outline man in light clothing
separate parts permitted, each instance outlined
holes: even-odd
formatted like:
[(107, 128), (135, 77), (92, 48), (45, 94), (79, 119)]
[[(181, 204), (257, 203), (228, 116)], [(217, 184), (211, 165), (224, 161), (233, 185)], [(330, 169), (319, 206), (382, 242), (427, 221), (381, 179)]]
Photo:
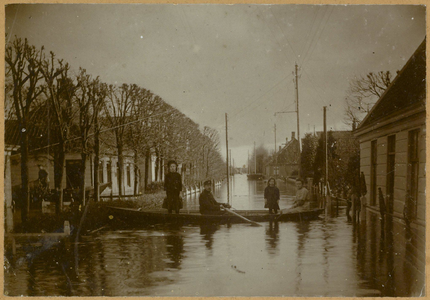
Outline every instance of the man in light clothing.
[(300, 178), (299, 177), (296, 181), (296, 188), (297, 188), (295, 200), (292, 208), (301, 207), (299, 208), (304, 208), (308, 209), (309, 207), (309, 192), (304, 186), (303, 188), (304, 183), (302, 179)]

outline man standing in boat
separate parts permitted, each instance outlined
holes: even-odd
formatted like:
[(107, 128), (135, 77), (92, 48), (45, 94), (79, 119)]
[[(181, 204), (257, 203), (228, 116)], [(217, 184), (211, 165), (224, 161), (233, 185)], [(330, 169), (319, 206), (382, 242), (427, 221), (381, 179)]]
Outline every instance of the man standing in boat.
[(225, 212), (224, 207), (228, 208), (232, 207), (228, 204), (224, 203), (219, 203), (215, 200), (213, 195), (211, 191), (211, 182), (212, 181), (208, 180), (204, 182), (204, 189), (202, 193), (200, 194), (199, 199), (200, 213), (203, 214), (221, 214)]
[(300, 178), (299, 177), (296, 181), (296, 187), (297, 189), (296, 194), (295, 201), (292, 208), (300, 207), (303, 208), (309, 208), (309, 191), (303, 186), (304, 184), (303, 180)]

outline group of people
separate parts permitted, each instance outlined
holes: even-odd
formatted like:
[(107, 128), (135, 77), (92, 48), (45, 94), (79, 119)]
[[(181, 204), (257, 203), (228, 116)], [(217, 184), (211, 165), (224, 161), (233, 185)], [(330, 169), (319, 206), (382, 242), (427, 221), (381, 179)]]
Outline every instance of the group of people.
[[(177, 163), (173, 160), (168, 162), (168, 172), (165, 177), (164, 189), (166, 193), (165, 205), (162, 206), (167, 209), (170, 215), (174, 210), (177, 215), (182, 207), (182, 199), (180, 193), (182, 190), (182, 180), (181, 176), (177, 171)], [(225, 210), (225, 208), (230, 208), (231, 206), (225, 203), (218, 203), (215, 199), (211, 191), (212, 187), (212, 182), (208, 180), (204, 182), (204, 189), (200, 195), (199, 200), (200, 209), (200, 213), (205, 214), (216, 214), (221, 212)]]
[[(272, 177), (268, 181), (267, 186), (264, 191), (264, 195), (265, 205), (264, 207), (269, 209), (269, 214), (277, 214), (280, 209), (279, 204), (280, 196), (280, 192), (276, 184), (276, 179)], [(295, 200), (292, 208), (303, 207), (308, 203), (309, 199), (309, 192), (304, 186), (304, 182), (301, 178), (297, 178), (295, 184), (297, 189), (296, 194)]]
[[(182, 200), (180, 193), (182, 190), (182, 181), (181, 176), (177, 171), (177, 163), (173, 160), (168, 162), (168, 172), (165, 177), (164, 189), (166, 192), (166, 198), (163, 207), (167, 209), (170, 215), (174, 210), (177, 215), (182, 207)], [(221, 214), (225, 212), (225, 210), (231, 207), (229, 204), (217, 202), (212, 193), (212, 182), (208, 180), (204, 182), (204, 188), (199, 197), (200, 214)], [(280, 209), (279, 204), (280, 196), (280, 192), (276, 184), (275, 178), (270, 178), (264, 191), (265, 206), (264, 207), (269, 209), (269, 214), (277, 214)], [(308, 200), (309, 194), (308, 190), (303, 187), (304, 183), (302, 179), (297, 179), (295, 184), (297, 189), (295, 201), (292, 208), (303, 207)]]

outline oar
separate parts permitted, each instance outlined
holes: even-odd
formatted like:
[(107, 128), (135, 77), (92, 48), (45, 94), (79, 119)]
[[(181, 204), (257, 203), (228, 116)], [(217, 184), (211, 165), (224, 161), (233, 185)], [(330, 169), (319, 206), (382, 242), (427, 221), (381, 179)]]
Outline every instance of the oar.
[(250, 220), (235, 212), (229, 209), (224, 207), (224, 211), (225, 210), (231, 214), (232, 214), (239, 217), (244, 220), (254, 225), (258, 226), (262, 226), (262, 225), (256, 222)]

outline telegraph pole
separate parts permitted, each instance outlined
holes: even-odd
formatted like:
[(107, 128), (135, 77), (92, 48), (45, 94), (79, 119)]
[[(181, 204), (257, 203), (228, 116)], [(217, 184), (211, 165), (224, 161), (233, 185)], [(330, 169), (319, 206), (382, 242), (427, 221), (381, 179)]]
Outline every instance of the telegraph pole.
[(295, 78), (296, 98), (296, 103), (297, 123), (297, 137), (299, 144), (299, 155), (298, 162), (299, 166), (298, 171), (298, 177), (302, 176), (301, 175), (301, 155), (300, 136), (299, 117), (299, 101), (298, 82), (298, 66), (296, 62), (295, 67)]
[(276, 145), (277, 147), (276, 142), (276, 122), (274, 125), (274, 131), (275, 145), (275, 152), (274, 153), (276, 154), (277, 149)]
[(296, 107), (295, 111), (289, 111), (275, 112), (275, 116), (276, 118), (276, 114), (283, 113), (296, 113), (297, 117), (297, 137), (299, 144), (299, 148), (298, 167), (298, 177), (302, 176), (301, 175), (301, 149), (300, 142), (301, 144), (300, 137), (299, 117), (299, 106), (298, 87), (298, 66), (296, 62), (295, 67), (295, 73), (294, 71), (295, 76), (295, 80), (296, 100)]
[(324, 150), (325, 164), (325, 168), (324, 181), (326, 189), (326, 193), (328, 193), (328, 164), (327, 137), (326, 118), (326, 106), (324, 106), (323, 109), (323, 119), (324, 137)]
[(230, 189), (229, 184), (229, 158), (228, 141), (228, 126), (227, 113), (225, 113), (226, 132), (226, 162), (227, 180), (227, 203), (229, 203), (229, 193)]
[(248, 157), (247, 164), (248, 170), (248, 174), (250, 174), (250, 167), (249, 163), (250, 165), (249, 156), (249, 148), (248, 151)]

